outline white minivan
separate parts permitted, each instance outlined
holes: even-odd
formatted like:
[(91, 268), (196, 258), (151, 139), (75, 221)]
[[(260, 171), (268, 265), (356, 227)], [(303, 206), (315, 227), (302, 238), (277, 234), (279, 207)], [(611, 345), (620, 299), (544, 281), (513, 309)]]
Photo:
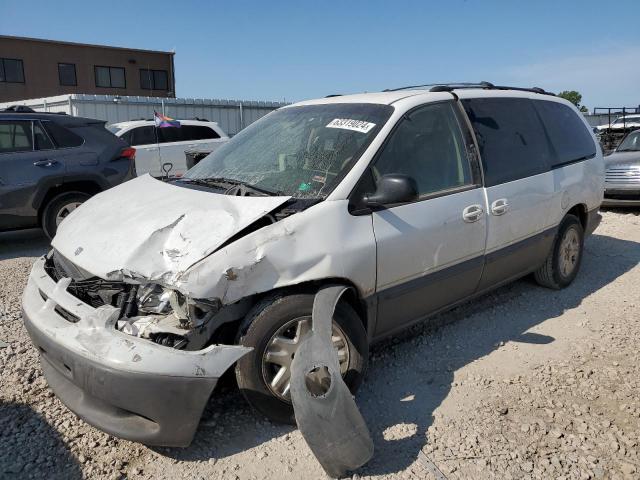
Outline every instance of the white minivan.
[(155, 177), (172, 176), (181, 176), (188, 170), (185, 151), (193, 149), (204, 150), (212, 152), (230, 139), (216, 122), (212, 122), (201, 120), (179, 120), (181, 127), (172, 127), (156, 128), (154, 120), (137, 120), (111, 124), (107, 126), (108, 130), (127, 141), (130, 145), (136, 148), (136, 170), (138, 177), (147, 173)]
[(584, 238), (597, 228), (604, 187), (604, 158), (590, 127), (572, 104), (540, 89), (516, 89), (484, 83), (475, 85), (441, 85), (318, 99), (283, 107), (249, 126), (174, 182), (163, 182), (146, 175), (96, 195), (69, 215), (52, 241), (53, 250), (34, 264), (23, 298), (24, 322), (37, 348), (49, 386), (74, 413), (111, 434), (148, 444), (189, 445), (206, 402), (223, 373), (233, 367), (240, 390), (256, 409), (275, 421), (292, 422), (291, 367), (300, 343), (310, 335), (315, 293), (331, 284), (349, 288), (335, 307), (331, 338), (345, 383), (355, 392), (366, 369), (369, 345), (445, 309), (530, 273), (544, 287), (557, 289), (569, 286), (580, 269)]

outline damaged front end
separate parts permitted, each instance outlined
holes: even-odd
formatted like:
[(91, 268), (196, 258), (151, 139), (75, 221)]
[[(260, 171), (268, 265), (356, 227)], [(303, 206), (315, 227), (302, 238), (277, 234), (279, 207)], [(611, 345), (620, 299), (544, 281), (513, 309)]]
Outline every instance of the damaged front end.
[[(307, 209), (318, 201), (298, 203), (289, 197), (250, 197), (222, 195), (173, 186), (141, 176), (89, 200), (62, 223), (52, 244), (54, 251), (34, 264), (23, 298), (23, 318), (27, 329), (40, 353), (43, 371), (52, 390), (77, 415), (102, 430), (119, 437), (151, 445), (189, 446), (205, 405), (221, 374), (252, 349), (237, 345), (215, 344), (225, 324), (243, 319), (260, 293), (327, 278), (344, 277), (344, 271), (363, 294), (371, 293), (375, 286), (375, 246), (369, 218), (349, 216), (347, 201), (328, 201)], [(366, 457), (368, 449), (350, 450), (334, 469), (352, 468)], [(312, 407), (310, 416), (302, 414), (299, 422), (314, 431), (317, 427)], [(135, 198), (137, 208), (120, 215)], [(347, 420), (354, 424), (354, 408), (348, 408)], [(341, 391), (338, 400), (341, 405), (349, 404)], [(319, 458), (333, 454), (327, 449)], [(337, 432), (345, 439), (343, 428)]]
[[(157, 344), (181, 350), (198, 350), (204, 347), (216, 329), (223, 323), (236, 319), (234, 315), (218, 315), (222, 306), (220, 300), (196, 300), (188, 297), (176, 289), (171, 289), (156, 283), (139, 283), (105, 280), (83, 271), (55, 251), (45, 257), (44, 269), (55, 282), (65, 278), (71, 279), (67, 291), (76, 298), (95, 308), (106, 306), (114, 307), (118, 313), (114, 328), (128, 335), (146, 339)], [(241, 310), (240, 306), (236, 306), (235, 310)]]
[(221, 309), (217, 303), (194, 301), (161, 286), (109, 281), (91, 276), (58, 255), (52, 253), (35, 262), (23, 298), (23, 316), (26, 328), (40, 352), (43, 372), (52, 390), (72, 411), (89, 423), (115, 436), (151, 445), (186, 446), (190, 444), (207, 401), (221, 374), (251, 349), (235, 345), (207, 345), (212, 327), (226, 322), (242, 313), (231, 308)]

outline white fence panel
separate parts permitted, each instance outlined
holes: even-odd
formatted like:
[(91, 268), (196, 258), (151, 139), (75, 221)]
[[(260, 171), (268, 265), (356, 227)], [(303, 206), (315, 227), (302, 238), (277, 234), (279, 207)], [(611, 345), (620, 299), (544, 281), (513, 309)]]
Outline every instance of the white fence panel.
[(37, 111), (62, 112), (72, 115), (100, 119), (109, 123), (113, 123), (131, 120), (152, 118), (154, 110), (160, 113), (164, 110), (166, 115), (178, 119), (202, 118), (217, 122), (227, 134), (231, 136), (268, 113), (287, 104), (280, 102), (266, 102), (235, 100), (145, 97), (77, 94), (0, 103), (0, 109), (13, 105), (25, 105)]

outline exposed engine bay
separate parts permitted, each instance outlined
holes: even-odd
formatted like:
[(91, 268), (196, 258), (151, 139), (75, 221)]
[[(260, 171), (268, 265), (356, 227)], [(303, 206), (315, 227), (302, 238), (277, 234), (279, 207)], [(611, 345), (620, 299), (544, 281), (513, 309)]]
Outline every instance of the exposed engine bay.
[(183, 350), (197, 350), (203, 348), (213, 332), (212, 323), (216, 328), (221, 324), (236, 319), (244, 310), (241, 304), (229, 309), (227, 315), (218, 315), (222, 305), (219, 301), (197, 300), (188, 299), (179, 291), (166, 288), (158, 284), (137, 284), (104, 280), (84, 272), (53, 251), (46, 257), (45, 270), (56, 281), (67, 276), (72, 279), (66, 291), (85, 303), (95, 308), (107, 305), (117, 308), (120, 313), (115, 327), (124, 333), (149, 340), (157, 344)]

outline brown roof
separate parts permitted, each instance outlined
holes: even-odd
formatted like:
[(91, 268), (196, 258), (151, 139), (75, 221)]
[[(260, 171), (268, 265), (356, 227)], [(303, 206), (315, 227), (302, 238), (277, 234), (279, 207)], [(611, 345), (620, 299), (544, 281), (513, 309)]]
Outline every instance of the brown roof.
[(90, 44), (55, 40), (26, 37), (14, 36), (0, 35), (0, 40), (4, 39), (28, 41), (44, 43), (49, 43), (65, 45), (82, 46), (98, 48), (112, 49), (121, 50), (142, 52), (159, 53), (170, 55), (174, 55), (176, 52), (169, 52), (165, 51), (141, 49), (103, 45)]

